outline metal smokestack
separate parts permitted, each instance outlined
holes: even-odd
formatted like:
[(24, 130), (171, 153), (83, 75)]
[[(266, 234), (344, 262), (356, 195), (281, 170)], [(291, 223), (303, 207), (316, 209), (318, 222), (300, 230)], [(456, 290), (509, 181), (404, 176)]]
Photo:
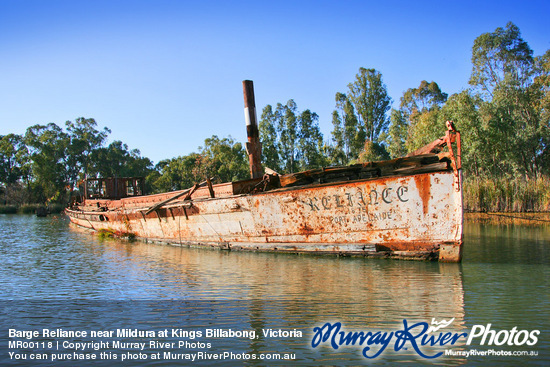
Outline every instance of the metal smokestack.
[(249, 80), (244, 80), (243, 82), (244, 108), (248, 142), (246, 144), (246, 150), (249, 157), (249, 161), (251, 178), (258, 178), (263, 177), (264, 172), (261, 163), (261, 144), (259, 138), (259, 132), (258, 128), (254, 93), (253, 82)]

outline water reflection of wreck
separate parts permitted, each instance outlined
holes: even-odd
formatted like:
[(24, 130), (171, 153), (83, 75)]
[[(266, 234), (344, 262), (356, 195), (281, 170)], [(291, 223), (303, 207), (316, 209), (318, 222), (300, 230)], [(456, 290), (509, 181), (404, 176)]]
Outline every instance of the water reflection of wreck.
[(271, 172), (265, 173), (260, 164), (261, 146), (259, 142), (252, 82), (244, 81), (244, 89), (248, 139), (247, 148), (249, 155), (252, 179), (213, 185), (209, 179), (187, 190), (153, 195), (143, 195), (143, 181), (137, 178), (88, 179), (84, 201), (66, 210), (72, 222), (80, 226), (96, 230), (110, 230), (123, 234), (130, 234), (148, 240), (184, 245), (196, 245), (236, 250), (306, 253), (328, 253), (346, 255), (419, 259), (436, 259), (447, 262), (461, 261), (463, 224), (461, 167), (460, 160), (460, 135), (450, 122), (445, 136), (408, 156), (388, 161), (359, 164), (343, 167), (331, 167), (284, 175)]
[[(357, 259), (310, 256), (303, 257), (237, 252), (208, 251), (168, 246), (152, 246), (139, 242), (133, 243), (111, 241), (96, 247), (98, 251), (107, 251), (110, 259), (118, 259), (122, 265), (131, 267), (135, 287), (141, 289), (153, 279), (163, 283), (161, 288), (151, 288), (150, 298), (187, 299), (191, 294), (192, 302), (167, 303), (171, 314), (179, 310), (173, 320), (174, 324), (198, 329), (197, 323), (215, 320), (217, 327), (241, 330), (255, 330), (258, 336), (266, 328), (289, 330), (297, 329), (303, 331), (303, 338), (275, 338), (241, 339), (238, 344), (254, 353), (270, 351), (288, 351), (310, 355), (311, 329), (324, 323), (339, 321), (347, 330), (362, 331), (394, 331), (403, 328), (403, 319), (407, 319), (409, 323), (454, 320), (443, 332), (462, 332), (465, 327), (465, 311), (462, 269), (460, 265), (428, 262), (361, 261)], [(385, 353), (383, 358), (418, 362), (418, 357), (411, 348), (397, 354)], [(339, 355), (329, 348), (319, 350), (319, 361), (326, 361), (326, 365), (338, 365)], [(342, 351), (344, 359), (364, 360), (357, 349), (345, 347)], [(225, 344), (221, 340), (216, 341), (216, 348), (235, 348), (234, 339), (227, 339)], [(428, 348), (426, 352), (435, 353), (436, 349)], [(111, 282), (106, 278), (97, 278), (106, 282)], [(454, 356), (452, 362), (458, 362)]]

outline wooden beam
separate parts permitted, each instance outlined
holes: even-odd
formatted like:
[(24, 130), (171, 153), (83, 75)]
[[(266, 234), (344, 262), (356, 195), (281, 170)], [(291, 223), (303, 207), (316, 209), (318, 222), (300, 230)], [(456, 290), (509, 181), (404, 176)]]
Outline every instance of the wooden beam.
[(215, 193), (212, 184), (211, 179), (207, 177), (206, 181), (209, 191), (211, 198), (215, 198)]
[(148, 209), (145, 213), (147, 215), (165, 205), (170, 202), (175, 200), (185, 195), (187, 195), (185, 199), (185, 200), (189, 200), (193, 192), (197, 189), (201, 187), (203, 187), (208, 183), (205, 181), (198, 184), (197, 184), (192, 188), (186, 190), (176, 195), (157, 204), (156, 204)]

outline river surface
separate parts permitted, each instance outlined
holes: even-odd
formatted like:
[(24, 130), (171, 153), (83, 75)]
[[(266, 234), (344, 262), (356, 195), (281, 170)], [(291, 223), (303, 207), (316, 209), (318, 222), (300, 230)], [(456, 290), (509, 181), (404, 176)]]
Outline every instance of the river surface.
[[(20, 215), (0, 215), (0, 365), (106, 365), (170, 366), (175, 365), (254, 365), (353, 366), (374, 363), (385, 365), (550, 365), (550, 227), (466, 225), (464, 258), (461, 264), (280, 254), (233, 252), (103, 239), (71, 226), (64, 216), (37, 217)], [(346, 332), (371, 332), (371, 337), (348, 345), (319, 331), (328, 331), (327, 323)], [(421, 337), (408, 341), (397, 337), (400, 331), (408, 330), (410, 335), (420, 335), (425, 325), (435, 326), (444, 319), (449, 325), (431, 333), (436, 344), (421, 343)], [(36, 336), (10, 335), (10, 330), (37, 331)], [(154, 333), (146, 335), (118, 334), (123, 330)], [(144, 348), (131, 344), (113, 344), (115, 342), (146, 343)], [(90, 336), (91, 331), (104, 331), (111, 334)], [(10, 346), (9, 341), (37, 342)], [(509, 352), (539, 355), (508, 356)], [(435, 337), (446, 333), (449, 339), (440, 340)], [(79, 352), (77, 342), (88, 343)], [(70, 331), (88, 334), (62, 335)], [(175, 360), (186, 356), (197, 360)], [(75, 360), (95, 357), (95, 361)], [(271, 328), (276, 334), (264, 335)], [(285, 361), (266, 358), (291, 358)], [(491, 333), (496, 336), (490, 346)], [(446, 349), (455, 354), (445, 356)]]

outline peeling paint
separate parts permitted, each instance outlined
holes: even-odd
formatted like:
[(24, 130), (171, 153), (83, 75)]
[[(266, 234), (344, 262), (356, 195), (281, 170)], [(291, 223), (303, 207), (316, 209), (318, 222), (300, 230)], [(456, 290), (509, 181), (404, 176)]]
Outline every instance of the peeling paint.
[(462, 199), (460, 190), (455, 189), (457, 182), (452, 171), (445, 171), (402, 177), (390, 177), (334, 184), (325, 184), (275, 190), (256, 194), (207, 197), (190, 201), (176, 201), (145, 215), (146, 209), (162, 198), (156, 196), (147, 202), (143, 196), (138, 204), (126, 204), (116, 209), (116, 203), (110, 203), (110, 210), (99, 212), (90, 210), (93, 206), (67, 211), (73, 223), (88, 228), (130, 231), (140, 238), (176, 243), (201, 244), (222, 248), (239, 248), (247, 250), (327, 253), (370, 256), (377, 252), (379, 256), (404, 257), (437, 259), (441, 243), (446, 245), (441, 261), (460, 261), (462, 240)]

